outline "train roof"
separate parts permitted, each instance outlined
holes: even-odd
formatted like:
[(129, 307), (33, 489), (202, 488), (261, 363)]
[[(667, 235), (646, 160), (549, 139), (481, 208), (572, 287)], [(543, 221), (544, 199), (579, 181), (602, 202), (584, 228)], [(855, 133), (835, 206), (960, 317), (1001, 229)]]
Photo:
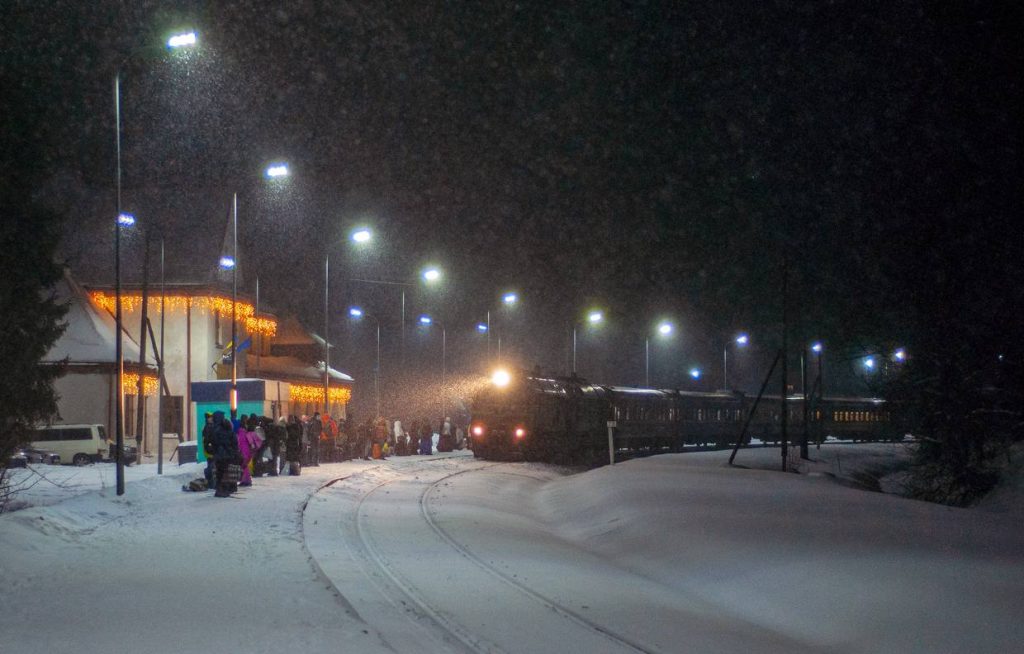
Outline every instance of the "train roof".
[[(657, 399), (678, 398), (684, 399), (729, 401), (752, 400), (757, 396), (730, 390), (703, 391), (606, 385), (594, 384), (581, 377), (552, 377), (527, 375), (520, 378), (523, 385), (535, 392), (556, 395), (578, 395), (610, 398), (614, 396)], [(867, 403), (878, 405), (885, 403), (885, 399), (870, 397), (842, 396), (825, 396), (823, 401), (835, 404), (863, 405)], [(804, 398), (803, 394), (795, 393), (787, 396), (787, 400), (793, 402), (802, 402)], [(762, 395), (762, 401), (779, 402), (780, 396), (776, 394)]]

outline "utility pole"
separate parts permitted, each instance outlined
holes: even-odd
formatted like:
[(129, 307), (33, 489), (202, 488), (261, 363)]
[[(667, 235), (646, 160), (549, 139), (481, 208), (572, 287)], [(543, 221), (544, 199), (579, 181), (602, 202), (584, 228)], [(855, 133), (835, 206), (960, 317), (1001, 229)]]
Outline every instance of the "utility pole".
[(787, 469), (788, 441), (788, 405), (787, 401), (788, 389), (787, 385), (788, 377), (788, 309), (787, 305), (788, 295), (788, 257), (784, 256), (783, 267), (782, 300), (782, 333), (781, 366), (782, 392), (781, 397), (780, 433), (781, 446), (782, 470), (784, 473)]
[(144, 384), (146, 365), (147, 342), (145, 337), (148, 318), (148, 267), (150, 244), (150, 233), (147, 228), (145, 239), (143, 269), (142, 296), (141, 305), (140, 339), (139, 343), (140, 351), (139, 368), (137, 389), (136, 424), (136, 440), (138, 463), (142, 462), (144, 434), (145, 406)]

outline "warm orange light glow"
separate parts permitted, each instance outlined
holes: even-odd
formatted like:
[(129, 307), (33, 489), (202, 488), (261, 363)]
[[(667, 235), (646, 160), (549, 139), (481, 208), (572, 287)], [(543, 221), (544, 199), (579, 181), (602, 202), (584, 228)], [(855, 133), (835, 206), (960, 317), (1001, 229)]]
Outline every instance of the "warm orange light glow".
[(484, 432), (484, 429), (482, 425), (477, 425), (472, 428), (472, 432), (474, 436), (482, 436)]
[[(290, 389), (290, 400), (294, 402), (302, 402), (315, 403), (322, 402), (324, 394), (324, 386), (304, 385), (291, 384)], [(347, 404), (351, 398), (351, 390), (343, 387), (332, 387), (330, 390), (330, 402), (334, 404)]]
[[(163, 298), (168, 311), (184, 311), (189, 308), (204, 309), (217, 312), (223, 317), (230, 318), (232, 311), (231, 297), (209, 295), (205, 296), (195, 296), (180, 294), (168, 295)], [(240, 301), (236, 303), (237, 319), (244, 324), (249, 333), (257, 333), (267, 336), (276, 336), (277, 323), (275, 319), (264, 317), (256, 318), (254, 305)], [(96, 304), (113, 314), (116, 309), (116, 298), (114, 294), (101, 291), (92, 291), (89, 296)], [(122, 312), (133, 312), (141, 307), (141, 294), (123, 294), (121, 298)], [(150, 293), (148, 297), (149, 309), (155, 312), (159, 310), (161, 297), (159, 293)]]
[(515, 430), (515, 437), (518, 438), (522, 438), (526, 435), (526, 431), (525, 429), (521, 427), (517, 427)]
[[(135, 373), (131, 373), (125, 372), (122, 377), (122, 390), (124, 395), (137, 395), (138, 387), (139, 375)], [(157, 394), (159, 387), (157, 378), (152, 376), (145, 376), (143, 379), (143, 391), (145, 396), (152, 396)]]
[(510, 374), (507, 370), (499, 369), (494, 371), (491, 378), (492, 382), (496, 387), (503, 388), (509, 385), (511, 378)]

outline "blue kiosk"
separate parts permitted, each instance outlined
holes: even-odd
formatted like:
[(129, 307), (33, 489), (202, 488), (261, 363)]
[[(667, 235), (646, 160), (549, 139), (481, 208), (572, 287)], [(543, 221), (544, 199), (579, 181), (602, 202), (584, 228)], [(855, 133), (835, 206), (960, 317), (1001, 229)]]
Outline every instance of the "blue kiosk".
[[(275, 418), (288, 414), (290, 402), (290, 383), (281, 381), (248, 378), (237, 380), (239, 416), (253, 414)], [(230, 415), (230, 380), (194, 382), (191, 384), (192, 418), (196, 427), (197, 454), (199, 462), (206, 460), (202, 442), (202, 432), (205, 425), (205, 413), (210, 412), (223, 411), (226, 417)]]

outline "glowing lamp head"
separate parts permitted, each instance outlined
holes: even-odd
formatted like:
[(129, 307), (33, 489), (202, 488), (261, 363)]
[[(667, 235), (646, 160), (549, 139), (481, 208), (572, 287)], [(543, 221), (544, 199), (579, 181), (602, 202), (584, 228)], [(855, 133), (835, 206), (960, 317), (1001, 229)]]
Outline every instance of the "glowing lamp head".
[(521, 427), (517, 427), (514, 432), (515, 438), (520, 439), (524, 438), (526, 434), (525, 428)]
[(135, 218), (132, 214), (124, 213), (120, 213), (117, 218), (117, 224), (122, 227), (129, 227), (135, 225)]
[(604, 319), (603, 312), (599, 311), (593, 311), (588, 314), (587, 319), (590, 324), (598, 324)]
[(821, 342), (816, 342), (811, 345), (811, 349), (814, 353), (819, 354), (823, 351), (823, 346)]
[(876, 365), (876, 360), (872, 357), (868, 357), (864, 359), (863, 364), (866, 369), (870, 371), (874, 370)]
[(741, 334), (736, 337), (735, 341), (737, 345), (742, 346), (746, 346), (749, 342), (749, 336), (745, 334)]
[(197, 42), (197, 36), (195, 32), (189, 32), (172, 35), (167, 42), (167, 47), (173, 49), (195, 45)]
[(372, 237), (372, 233), (369, 229), (365, 228), (360, 228), (353, 232), (351, 237), (353, 241), (360, 244), (369, 242)]
[(441, 276), (441, 272), (436, 268), (427, 268), (422, 274), (424, 280), (428, 282), (435, 282), (440, 280)]
[(421, 325), (427, 326), (432, 324), (432, 317), (425, 315), (421, 315), (418, 320)]
[(666, 336), (670, 335), (673, 331), (673, 324), (665, 322), (660, 324), (657, 329), (659, 334)]
[(282, 163), (277, 163), (269, 166), (266, 170), (266, 176), (272, 179), (286, 177), (290, 174), (287, 165)]
[(900, 348), (895, 351), (893, 355), (893, 359), (898, 362), (902, 362), (906, 360), (907, 356), (906, 351), (902, 348)]
[(219, 261), (220, 268), (225, 269), (232, 269), (235, 265), (235, 261), (232, 257), (228, 256), (222, 256)]
[(697, 381), (701, 376), (701, 371), (697, 368), (691, 368), (688, 373), (690, 377)]
[(349, 308), (349, 315), (354, 318), (360, 318), (363, 316), (363, 312), (360, 308), (356, 307)]
[(488, 327), (487, 324), (483, 323), (479, 323), (476, 328), (477, 328), (478, 332), (482, 333), (486, 333), (488, 331)]
[(491, 381), (497, 388), (505, 388), (511, 383), (511, 375), (506, 369), (497, 369), (492, 375)]
[(472, 434), (478, 437), (484, 435), (484, 427), (481, 425), (476, 425), (472, 427)]
[(504, 304), (509, 305), (513, 305), (517, 303), (518, 299), (517, 295), (514, 293), (508, 293), (503, 296), (503, 300)]

